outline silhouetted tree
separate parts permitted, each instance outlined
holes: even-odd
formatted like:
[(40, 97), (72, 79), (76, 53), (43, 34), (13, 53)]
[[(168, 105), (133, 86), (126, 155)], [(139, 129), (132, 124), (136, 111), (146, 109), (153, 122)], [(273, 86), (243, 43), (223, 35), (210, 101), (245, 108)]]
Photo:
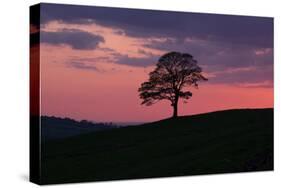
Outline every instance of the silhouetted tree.
[(184, 99), (185, 101), (192, 96), (192, 92), (184, 90), (189, 86), (193, 86), (198, 89), (198, 82), (208, 80), (202, 74), (202, 69), (197, 65), (197, 61), (194, 59), (192, 55), (185, 53), (174, 52), (170, 52), (165, 54), (161, 57), (156, 65), (155, 70), (149, 73), (149, 81), (142, 83), (140, 88), (138, 89), (140, 98), (143, 99), (142, 104), (149, 106), (161, 100), (165, 99), (170, 101), (173, 108), (173, 117), (177, 117), (178, 113), (178, 102), (180, 98)]

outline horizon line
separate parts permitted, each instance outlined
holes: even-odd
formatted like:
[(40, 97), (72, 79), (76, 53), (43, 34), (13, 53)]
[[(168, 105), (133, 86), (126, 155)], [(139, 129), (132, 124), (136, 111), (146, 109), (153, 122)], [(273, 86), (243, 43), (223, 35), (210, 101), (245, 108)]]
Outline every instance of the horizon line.
[[(40, 115), (40, 117), (50, 117), (64, 119), (69, 119), (73, 120), (77, 122), (85, 121), (85, 120), (92, 123), (148, 123), (155, 122), (163, 120), (172, 118), (172, 116), (170, 117), (165, 118), (151, 121), (109, 121), (100, 121), (85, 119), (82, 118), (81, 120), (75, 118), (64, 116), (48, 115)], [(255, 110), (270, 109), (274, 109), (274, 105), (273, 107), (268, 107), (262, 108), (264, 107), (258, 108), (245, 107), (241, 108), (232, 108), (220, 110), (210, 111), (199, 113), (186, 115), (182, 115), (178, 116), (178, 118), (183, 117), (187, 117), (199, 115), (207, 114), (211, 113), (227, 111), (238, 110)]]

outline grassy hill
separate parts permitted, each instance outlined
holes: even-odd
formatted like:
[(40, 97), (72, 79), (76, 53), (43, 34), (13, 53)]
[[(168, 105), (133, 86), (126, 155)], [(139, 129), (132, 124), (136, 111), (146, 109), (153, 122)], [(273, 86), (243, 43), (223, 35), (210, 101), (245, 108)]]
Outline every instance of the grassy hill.
[(168, 119), (138, 126), (127, 127), (81, 135), (61, 140), (44, 143), (42, 147), (42, 184), (59, 183), (83, 181), (92, 181), (160, 177), (190, 175), (217, 173), (225, 173), (268, 170), (273, 170), (273, 109), (243, 109), (241, 110), (229, 110), (191, 116), (186, 116), (175, 119)]

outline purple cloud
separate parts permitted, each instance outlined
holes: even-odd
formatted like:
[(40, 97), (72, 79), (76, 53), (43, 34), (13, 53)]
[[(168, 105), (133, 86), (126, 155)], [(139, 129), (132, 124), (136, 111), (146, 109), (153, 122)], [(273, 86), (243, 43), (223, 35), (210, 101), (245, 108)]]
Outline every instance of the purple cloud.
[(67, 62), (67, 63), (66, 65), (71, 68), (81, 69), (88, 70), (97, 71), (99, 70), (96, 66), (92, 65), (85, 64), (84, 62), (73, 61), (71, 62)]
[(78, 30), (61, 30), (63, 31), (55, 32), (51, 32), (41, 31), (40, 34), (40, 42), (45, 43), (56, 45), (66, 44), (71, 46), (73, 49), (80, 50), (89, 50), (97, 48), (100, 42), (104, 42), (104, 38), (98, 35)]

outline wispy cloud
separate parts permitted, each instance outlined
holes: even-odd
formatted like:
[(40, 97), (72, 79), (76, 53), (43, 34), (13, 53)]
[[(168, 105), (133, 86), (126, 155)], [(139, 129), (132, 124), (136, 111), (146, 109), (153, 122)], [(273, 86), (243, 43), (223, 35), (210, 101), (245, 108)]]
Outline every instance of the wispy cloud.
[(71, 61), (73, 62), (67, 62), (67, 67), (79, 69), (90, 70), (95, 71), (99, 71), (99, 70), (96, 66), (92, 65), (89, 65), (85, 63), (76, 61)]
[(235, 84), (235, 85), (240, 87), (249, 88), (273, 88), (273, 82), (271, 81), (264, 81), (262, 82), (249, 83), (245, 82), (247, 83)]

